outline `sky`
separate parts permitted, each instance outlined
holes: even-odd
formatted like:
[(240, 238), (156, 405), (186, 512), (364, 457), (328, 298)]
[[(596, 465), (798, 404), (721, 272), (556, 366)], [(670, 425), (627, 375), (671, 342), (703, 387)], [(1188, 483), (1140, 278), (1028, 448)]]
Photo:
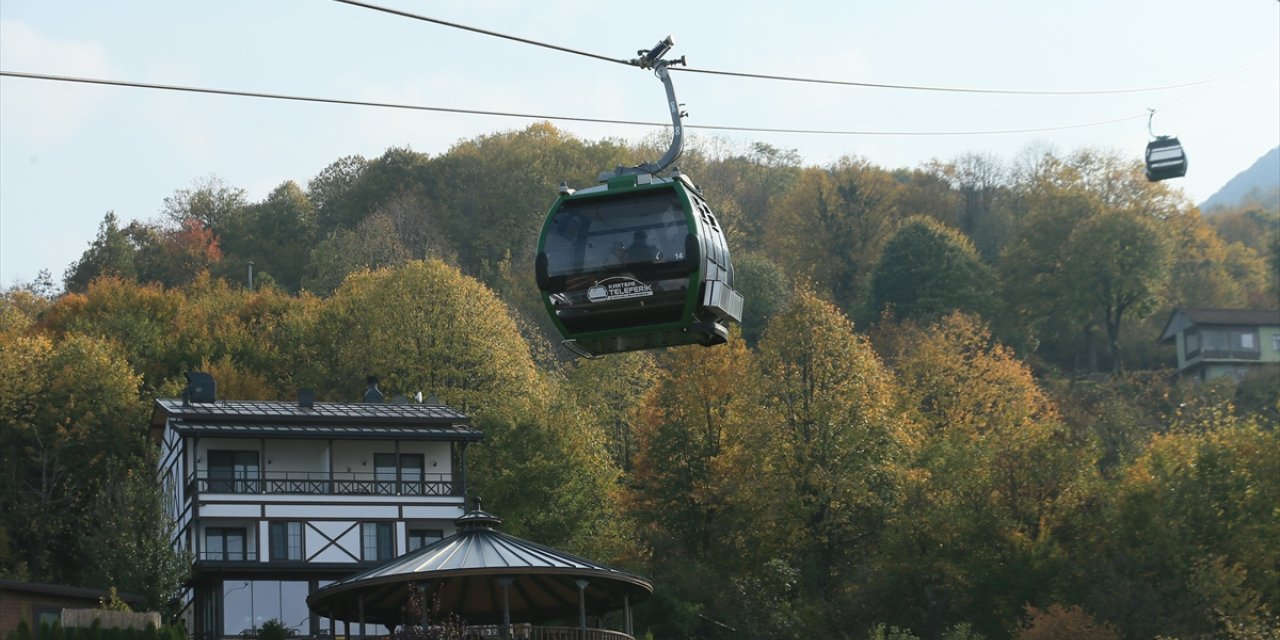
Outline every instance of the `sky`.
[[(57, 283), (93, 240), (107, 211), (124, 220), (157, 221), (165, 198), (214, 177), (260, 201), (285, 180), (304, 185), (330, 163), (347, 155), (375, 158), (394, 146), (434, 156), (477, 136), (521, 129), (544, 118), (579, 138), (637, 141), (668, 135), (658, 126), (562, 121), (555, 117), (669, 123), (662, 86), (650, 71), (330, 0), (112, 0), (0, 0), (0, 71), (529, 115), (533, 118), (386, 109), (0, 77), (0, 288), (29, 282), (47, 268)], [(755, 141), (797, 152), (805, 165), (823, 166), (850, 155), (892, 170), (979, 153), (1009, 164), (1030, 150), (1048, 148), (1066, 154), (1086, 147), (1141, 158), (1148, 136), (1147, 109), (1156, 109), (1154, 133), (1178, 135), (1190, 160), (1187, 177), (1169, 182), (1197, 204), (1280, 142), (1280, 2), (1269, 0), (1082, 0), (1050, 3), (1019, 0), (769, 1), (756, 0), (643, 3), (489, 0), (365, 0), (373, 5), (613, 59), (629, 59), (668, 35), (676, 42), (670, 55), (699, 70), (944, 88), (1107, 93), (1060, 95), (927, 91), (799, 83), (684, 72), (671, 73), (692, 143), (745, 152)], [(821, 130), (826, 134), (711, 130), (692, 127)]]

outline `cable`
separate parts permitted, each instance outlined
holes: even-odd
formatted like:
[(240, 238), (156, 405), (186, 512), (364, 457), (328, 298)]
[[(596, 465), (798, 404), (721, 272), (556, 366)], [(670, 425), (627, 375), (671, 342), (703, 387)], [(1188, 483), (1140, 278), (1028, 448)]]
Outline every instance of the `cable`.
[(609, 62), (630, 65), (630, 60), (619, 59), (551, 44), (460, 24), (395, 9), (353, 0), (333, 0), (337, 2), (399, 16), (490, 36), (586, 57)]
[(8, 71), (0, 70), (0, 76), (39, 80), (184, 92), (241, 97), (330, 104), (478, 115), (587, 122), (613, 124), (658, 126), (662, 123), (601, 119), (566, 116), (544, 116), (532, 114), (402, 104), (302, 96), (235, 90), (149, 83)]
[(798, 77), (711, 70), (686, 67), (672, 68), (676, 71), (745, 78), (804, 83), (901, 90), (981, 94), (1056, 96), (1067, 95), (1103, 95), (1148, 92), (1193, 87), (1225, 79), (1244, 72), (1271, 58), (1267, 58), (1228, 74), (1192, 82), (1159, 86), (1113, 89), (1083, 90), (1037, 90), (991, 89), (874, 83), (832, 80)]
[[(979, 94), (1040, 96), (1085, 95), (1104, 95), (1149, 92), (1196, 86), (1224, 79), (1241, 73), (1277, 56), (1272, 56), (1226, 75), (1190, 82), (1169, 85), (1113, 89), (1049, 90), (992, 89), (861, 82), (749, 73), (684, 67), (680, 69), (672, 66), (672, 70), (711, 75), (801, 83), (899, 90)], [(633, 61), (611, 57), (465, 25), (355, 0), (333, 0), (340, 3), (490, 36), (618, 64), (633, 65)]]
[[(0, 76), (36, 80), (159, 90), (240, 97), (382, 108), (545, 120), (657, 127), (670, 126), (669, 123), (524, 113), (456, 108), (303, 96), (236, 90), (161, 84), (20, 72), (0, 70)], [(967, 131), (866, 131), (769, 128), (717, 125), (683, 125), (689, 129), (724, 131), (844, 136), (968, 136), (1018, 134), (1046, 132), (1101, 126), (1144, 117), (1146, 115), (1135, 115), (1100, 121), (1048, 127), (1018, 129)]]

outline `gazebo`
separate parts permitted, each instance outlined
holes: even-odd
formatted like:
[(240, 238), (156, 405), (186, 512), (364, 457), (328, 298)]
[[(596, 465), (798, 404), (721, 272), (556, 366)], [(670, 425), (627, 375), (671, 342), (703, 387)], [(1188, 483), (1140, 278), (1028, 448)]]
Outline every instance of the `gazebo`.
[[(497, 531), (502, 519), (480, 509), (478, 499), (475, 509), (456, 520), (459, 530), (456, 534), (398, 558), (382, 566), (328, 585), (306, 599), (313, 613), (335, 620), (386, 625), (389, 629), (408, 624), (432, 625), (427, 609), (462, 621), (468, 636), (528, 639), (565, 638), (629, 640), (633, 633), (631, 605), (651, 594), (653, 585), (642, 577)], [(623, 632), (588, 627), (588, 616), (598, 617), (622, 609)], [(406, 620), (406, 604), (415, 592), (422, 606), (422, 620)], [(564, 624), (576, 618), (576, 627)]]

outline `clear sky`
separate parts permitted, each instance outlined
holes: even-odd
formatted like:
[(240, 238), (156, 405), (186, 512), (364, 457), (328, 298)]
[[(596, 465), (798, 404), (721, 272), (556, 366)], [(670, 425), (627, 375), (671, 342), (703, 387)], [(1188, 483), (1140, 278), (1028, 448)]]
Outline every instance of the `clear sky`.
[[(899, 85), (1018, 90), (1109, 90), (1196, 84), (1176, 89), (1089, 95), (1001, 95), (843, 87), (673, 72), (678, 97), (689, 113), (686, 125), (866, 132), (963, 132), (1061, 127), (1118, 120), (1104, 125), (1020, 134), (941, 136), (807, 134), (689, 130), (698, 140), (742, 149), (755, 140), (798, 152), (806, 164), (823, 165), (849, 154), (888, 168), (909, 167), (977, 152), (1010, 162), (1029, 147), (1048, 144), (1063, 154), (1086, 146), (1140, 157), (1148, 137), (1146, 109), (1156, 108), (1155, 130), (1180, 137), (1191, 161), (1188, 176), (1172, 183), (1198, 204), (1280, 142), (1280, 3), (1273, 0), (1082, 0), (1052, 3), (1028, 0), (700, 1), (651, 3), (487, 0), (368, 0), (407, 12), (613, 58), (629, 58), (670, 34), (677, 44), (671, 54), (699, 69)], [(0, 0), (0, 71), (464, 109), (649, 122), (668, 120), (661, 84), (646, 71), (326, 0), (59, 0)], [(48, 268), (60, 284), (64, 269), (86, 249), (107, 210), (124, 219), (155, 220), (165, 197), (212, 175), (260, 200), (286, 179), (303, 185), (332, 161), (353, 153), (375, 158), (392, 145), (435, 156), (462, 139), (524, 127), (535, 120), (241, 98), (1, 77), (0, 82), (0, 287), (28, 280)], [(662, 131), (654, 127), (553, 121), (555, 125), (586, 139), (640, 139)]]

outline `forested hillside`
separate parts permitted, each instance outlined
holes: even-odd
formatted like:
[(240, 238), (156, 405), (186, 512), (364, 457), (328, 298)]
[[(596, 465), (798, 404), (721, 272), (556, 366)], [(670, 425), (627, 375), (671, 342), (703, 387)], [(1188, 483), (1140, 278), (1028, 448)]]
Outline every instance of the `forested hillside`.
[(561, 181), (588, 187), (600, 171), (659, 155), (615, 141), (584, 141), (543, 124), (469, 140), (434, 158), (398, 147), (378, 158), (342, 157), (305, 182), (284, 182), (260, 203), (214, 177), (174, 192), (158, 222), (125, 224), (112, 212), (58, 289), (49, 281), (11, 288), (0, 297), (0, 576), (122, 588), (163, 607), (181, 575), (182, 560), (167, 553), (145, 432), (151, 399), (178, 394), (184, 370), (212, 371), (222, 398), (291, 398), (300, 387), (316, 388), (320, 400), (355, 400), (372, 372), (390, 394), (430, 394), (473, 415), (487, 439), (475, 449), (473, 487), (513, 533), (627, 567), (651, 578), (658, 590), (637, 612), (637, 626), (659, 638), (1260, 638), (1279, 633), (1280, 593), (1280, 376), (1194, 386), (1176, 381), (1172, 348), (1156, 339), (1174, 307), (1280, 307), (1280, 213), (1256, 208), (1219, 214), (1211, 226), (1177, 190), (1144, 179), (1139, 165), (1088, 148), (1065, 155), (1030, 152), (1009, 163), (976, 154), (912, 169), (879, 167), (854, 157), (820, 168), (763, 143), (742, 154), (694, 144), (679, 165), (699, 183), (728, 233), (747, 318), (727, 346), (683, 348), (574, 361), (555, 344), (532, 281), (537, 231)]

